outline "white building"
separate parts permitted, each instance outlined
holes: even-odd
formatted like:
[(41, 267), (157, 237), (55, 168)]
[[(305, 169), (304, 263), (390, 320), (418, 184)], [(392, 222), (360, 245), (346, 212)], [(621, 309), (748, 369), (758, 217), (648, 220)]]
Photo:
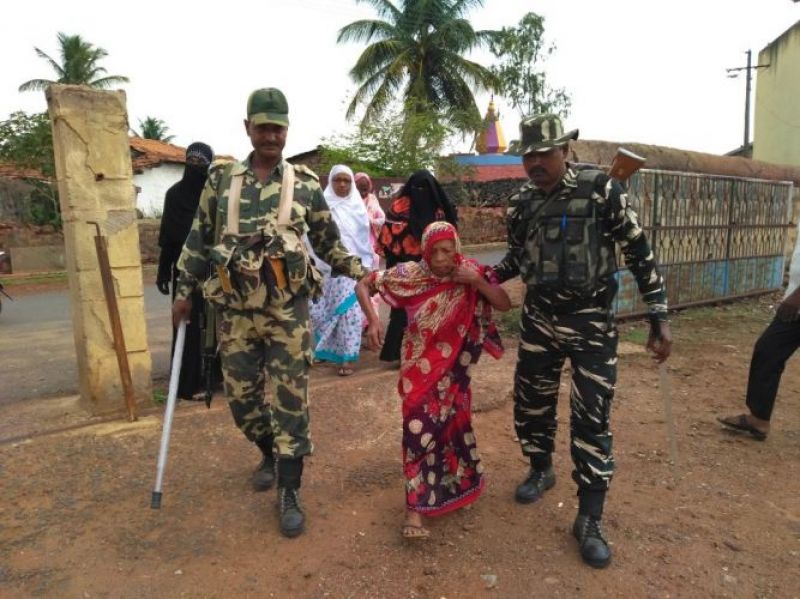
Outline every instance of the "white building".
[(163, 212), (163, 204), (166, 191), (183, 176), (185, 161), (185, 149), (171, 144), (155, 140), (131, 137), (130, 144), (134, 184), (137, 189), (136, 207), (147, 217), (160, 216)]

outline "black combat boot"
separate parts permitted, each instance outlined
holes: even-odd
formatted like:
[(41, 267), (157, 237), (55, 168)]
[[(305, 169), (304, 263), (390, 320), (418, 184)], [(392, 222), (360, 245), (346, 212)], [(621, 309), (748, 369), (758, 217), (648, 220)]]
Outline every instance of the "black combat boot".
[(515, 498), (518, 503), (528, 504), (537, 501), (543, 494), (547, 490), (553, 487), (556, 481), (555, 475), (552, 464), (552, 456), (549, 454), (536, 454), (530, 456), (531, 468), (527, 477), (516, 489)]
[(612, 554), (610, 547), (602, 531), (601, 524), (605, 495), (605, 491), (594, 491), (580, 490), (579, 495), (579, 512), (573, 526), (573, 533), (579, 544), (581, 556), (584, 562), (595, 568), (604, 568), (611, 562)]
[(295, 537), (301, 534), (304, 530), (305, 517), (300, 502), (299, 491), (303, 467), (303, 458), (285, 458), (281, 457), (278, 461), (278, 504), (280, 512), (280, 532), (287, 537)]
[(262, 452), (263, 456), (262, 461), (252, 474), (252, 484), (255, 491), (259, 492), (268, 490), (273, 486), (275, 478), (275, 462), (273, 454), (273, 436), (270, 434), (262, 437), (255, 442)]
[(584, 562), (595, 568), (604, 568), (611, 562), (612, 554), (608, 543), (603, 534), (601, 527), (601, 519), (585, 514), (579, 513), (573, 525), (573, 533), (579, 544), (581, 556)]

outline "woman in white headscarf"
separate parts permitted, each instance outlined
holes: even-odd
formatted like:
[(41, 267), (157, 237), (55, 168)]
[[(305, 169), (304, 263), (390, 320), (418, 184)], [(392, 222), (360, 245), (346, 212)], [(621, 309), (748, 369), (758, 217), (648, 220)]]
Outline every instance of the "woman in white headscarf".
[[(347, 376), (353, 373), (352, 364), (357, 361), (361, 345), (362, 323), (362, 314), (355, 295), (355, 281), (345, 276), (338, 276), (328, 268), (322, 267), (326, 274), (323, 286), (323, 296), (311, 305), (311, 316), (315, 342), (315, 358), (337, 364), (339, 376)], [(359, 256), (365, 268), (373, 268), (374, 253), (370, 240), (370, 222), (364, 203), (355, 185), (352, 170), (345, 165), (336, 165), (331, 170), (324, 193), (324, 197), (339, 228), (341, 240), (350, 253)]]

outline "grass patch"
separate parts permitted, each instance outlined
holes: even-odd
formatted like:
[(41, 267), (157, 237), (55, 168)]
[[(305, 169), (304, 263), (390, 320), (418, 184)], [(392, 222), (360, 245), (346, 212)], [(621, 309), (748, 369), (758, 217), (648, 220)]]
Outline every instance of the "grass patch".
[(621, 331), (621, 335), (620, 336), (622, 341), (639, 345), (645, 345), (649, 336), (649, 327), (645, 328), (640, 328), (627, 328)]
[(510, 337), (519, 335), (519, 327), (521, 311), (521, 307), (515, 307), (505, 312), (495, 312), (494, 314), (497, 327), (501, 337)]
[(162, 390), (153, 390), (153, 402), (158, 405), (164, 405), (167, 399), (167, 393)]
[(37, 274), (33, 274), (29, 276), (9, 278), (3, 279), (3, 285), (7, 287), (12, 287), (22, 285), (49, 284), (54, 283), (65, 283), (67, 280), (67, 276), (66, 272), (53, 272), (55, 273)]

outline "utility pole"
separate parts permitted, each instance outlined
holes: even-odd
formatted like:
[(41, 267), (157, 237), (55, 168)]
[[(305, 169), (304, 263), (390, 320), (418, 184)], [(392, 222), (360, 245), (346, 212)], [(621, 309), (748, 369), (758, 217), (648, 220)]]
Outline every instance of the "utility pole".
[(731, 68), (726, 69), (729, 78), (734, 78), (738, 77), (738, 72), (742, 71), (746, 71), (746, 88), (745, 103), (744, 126), (744, 140), (742, 148), (746, 150), (749, 144), (750, 122), (750, 98), (751, 90), (752, 70), (770, 66), (769, 64), (761, 65), (752, 65), (752, 50), (746, 50), (747, 64), (745, 67)]

